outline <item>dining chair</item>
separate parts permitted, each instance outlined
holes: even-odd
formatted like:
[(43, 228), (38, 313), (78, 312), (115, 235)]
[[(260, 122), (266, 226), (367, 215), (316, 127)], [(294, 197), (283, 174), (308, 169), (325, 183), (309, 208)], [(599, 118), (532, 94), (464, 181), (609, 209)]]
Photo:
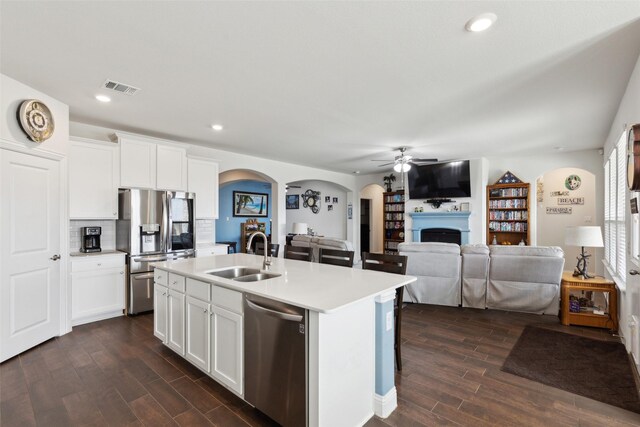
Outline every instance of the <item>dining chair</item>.
[(300, 260), (305, 261), (312, 261), (312, 247), (304, 247), (288, 245), (285, 245), (284, 250), (284, 257), (288, 259)]
[[(362, 268), (365, 270), (371, 270), (406, 275), (407, 263), (407, 256), (402, 255), (378, 254), (362, 252)], [(402, 371), (401, 350), (401, 332), (402, 310), (402, 303), (404, 290), (404, 286), (396, 288), (396, 296), (394, 304), (395, 335), (394, 340), (394, 345), (396, 360), (396, 366), (398, 371)]]
[[(269, 243), (268, 246), (270, 252), (270, 256), (273, 257), (278, 257), (280, 244), (273, 244)], [(256, 246), (255, 254), (258, 255), (264, 255), (264, 244), (262, 243), (257, 243)]]
[(354, 251), (350, 251), (334, 249), (319, 248), (319, 263), (335, 265), (340, 266), (353, 267)]

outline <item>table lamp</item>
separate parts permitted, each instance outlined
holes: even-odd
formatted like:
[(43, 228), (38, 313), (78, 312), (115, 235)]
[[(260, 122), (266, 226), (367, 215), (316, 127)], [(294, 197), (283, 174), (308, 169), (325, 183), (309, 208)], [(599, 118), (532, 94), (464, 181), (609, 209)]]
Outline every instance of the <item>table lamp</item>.
[(293, 223), (293, 227), (292, 234), (308, 234), (308, 225), (305, 223)]
[(585, 254), (585, 247), (604, 247), (600, 226), (575, 226), (573, 227), (567, 227), (565, 234), (565, 245), (570, 246), (577, 246), (581, 247), (581, 254), (577, 257), (578, 261), (573, 276), (581, 276), (585, 279), (595, 277), (587, 273), (587, 267), (588, 259), (591, 255)]

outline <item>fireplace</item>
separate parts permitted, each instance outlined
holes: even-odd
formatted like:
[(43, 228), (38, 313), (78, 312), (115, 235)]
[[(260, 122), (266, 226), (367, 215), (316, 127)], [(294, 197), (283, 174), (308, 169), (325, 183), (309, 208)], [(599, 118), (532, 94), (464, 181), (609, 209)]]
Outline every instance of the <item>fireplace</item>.
[(412, 219), (412, 242), (431, 241), (448, 242), (451, 240), (424, 240), (422, 234), (423, 230), (445, 229), (454, 232), (459, 235), (453, 243), (464, 244), (469, 243), (469, 217), (472, 212), (444, 212), (437, 211), (433, 212), (411, 212), (407, 213)]
[(447, 228), (425, 228), (420, 231), (420, 242), (439, 242), (461, 244), (461, 234), (460, 230)]

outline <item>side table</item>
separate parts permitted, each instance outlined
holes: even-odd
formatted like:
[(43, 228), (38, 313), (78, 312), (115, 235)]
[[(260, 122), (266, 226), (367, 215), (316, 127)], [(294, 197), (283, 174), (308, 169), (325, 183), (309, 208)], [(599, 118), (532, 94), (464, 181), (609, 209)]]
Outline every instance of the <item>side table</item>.
[[(580, 276), (574, 277), (570, 271), (565, 271), (562, 276), (561, 287), (561, 323), (564, 325), (578, 325), (605, 328), (609, 329), (613, 332), (617, 332), (618, 328), (617, 299), (617, 290), (615, 282), (602, 278), (596, 278), (584, 279)], [(608, 312), (603, 315), (598, 314), (581, 312), (579, 313), (570, 311), (570, 295), (572, 291), (603, 292), (608, 293)]]

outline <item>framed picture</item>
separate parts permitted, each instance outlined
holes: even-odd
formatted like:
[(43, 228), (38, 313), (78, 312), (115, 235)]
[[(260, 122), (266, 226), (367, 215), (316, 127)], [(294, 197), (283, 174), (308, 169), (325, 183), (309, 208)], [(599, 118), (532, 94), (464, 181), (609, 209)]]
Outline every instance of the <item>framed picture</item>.
[(332, 211), (333, 209), (333, 205), (327, 205), (328, 209), (328, 211)]
[(299, 209), (299, 195), (287, 195), (286, 198), (286, 209)]
[(264, 193), (257, 193), (237, 191), (233, 191), (233, 217), (268, 217), (268, 194)]
[(333, 197), (333, 203), (336, 204), (338, 203), (338, 197)]
[(347, 217), (348, 219), (352, 219), (353, 215), (353, 207), (351, 203), (349, 203), (347, 209)]
[(329, 196), (325, 196), (324, 200), (326, 204), (327, 203), (330, 203), (331, 201), (331, 197)]

